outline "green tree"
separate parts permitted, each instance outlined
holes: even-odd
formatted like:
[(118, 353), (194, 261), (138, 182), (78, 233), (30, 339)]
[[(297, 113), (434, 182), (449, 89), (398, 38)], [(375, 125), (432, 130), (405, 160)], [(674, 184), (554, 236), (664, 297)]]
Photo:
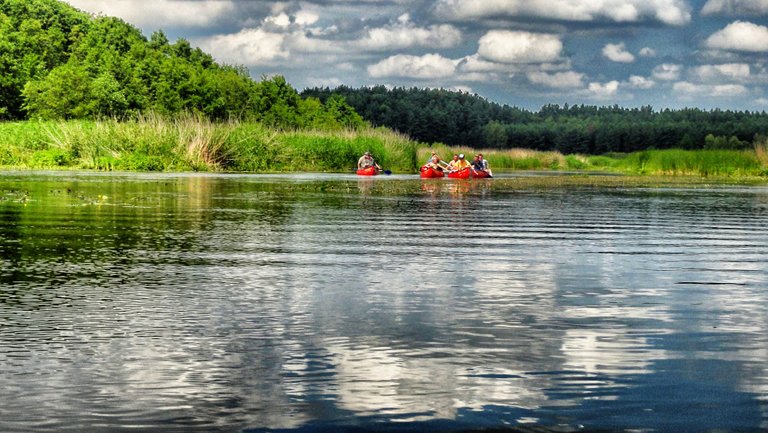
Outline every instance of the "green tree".
[(109, 72), (104, 72), (91, 81), (89, 92), (90, 100), (88, 104), (88, 114), (93, 115), (101, 115), (116, 116), (124, 114), (129, 106), (123, 90), (117, 80)]
[(32, 117), (52, 119), (67, 118), (79, 118), (94, 114), (89, 109), (90, 94), (92, 83), (86, 68), (74, 62), (70, 62), (55, 69), (43, 79), (28, 82), (23, 91), (26, 101), (25, 108)]
[(262, 81), (255, 86), (252, 92), (252, 96), (255, 112), (253, 115), (259, 120), (270, 126), (285, 128), (296, 128), (300, 126), (299, 111), (299, 107), (301, 99), (297, 91), (287, 83), (284, 77), (279, 74), (270, 78), (264, 77)]
[(351, 129), (358, 129), (364, 126), (365, 123), (361, 116), (350, 106), (342, 96), (338, 95), (333, 95), (328, 100), (325, 105), (329, 117), (338, 125), (344, 128)]
[(491, 147), (498, 148), (502, 148), (506, 147), (508, 138), (505, 126), (499, 121), (494, 120), (485, 125), (483, 132), (486, 144)]

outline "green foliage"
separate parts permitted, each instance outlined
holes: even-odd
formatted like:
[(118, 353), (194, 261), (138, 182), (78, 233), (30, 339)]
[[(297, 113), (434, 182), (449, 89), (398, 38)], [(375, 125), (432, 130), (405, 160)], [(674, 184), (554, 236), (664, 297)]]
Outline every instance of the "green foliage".
[(50, 138), (46, 130), (52, 122), (44, 122), (28, 121), (26, 122), (0, 122), (0, 148), (6, 149), (15, 147), (34, 151), (46, 148)]
[(545, 105), (537, 113), (488, 101), (476, 95), (435, 89), (368, 87), (357, 89), (342, 86), (335, 89), (319, 88), (306, 90), (301, 94), (325, 101), (334, 95), (342, 95), (353, 108), (372, 124), (385, 126), (408, 134), (416, 140), (425, 143), (441, 142), (453, 146), (497, 149), (524, 148), (545, 151), (558, 151), (564, 154), (601, 154), (609, 152), (621, 152), (626, 153), (653, 148), (660, 149), (675, 148), (704, 149), (706, 135), (711, 133), (715, 137), (726, 137), (726, 144), (718, 144), (718, 148), (743, 149), (756, 133), (766, 134), (768, 130), (768, 113), (693, 109), (654, 111), (651, 107), (623, 108), (617, 106)]
[(91, 17), (55, 0), (0, 0), (0, 119), (93, 119), (102, 117), (135, 118), (144, 113), (156, 113), (167, 116), (191, 113), (201, 114), (213, 120), (246, 119), (262, 121), (269, 127), (285, 129), (306, 128), (335, 130), (364, 128), (366, 122), (340, 97), (334, 97), (325, 104), (316, 99), (306, 102), (282, 76), (266, 77), (260, 82), (254, 82), (245, 68), (217, 64), (210, 55), (192, 46), (184, 38), (171, 43), (163, 32), (157, 31), (148, 39), (135, 27), (117, 18), (101, 16)]
[(566, 167), (571, 170), (586, 170), (589, 166), (588, 162), (581, 158), (579, 158), (575, 155), (569, 155), (565, 157), (566, 163)]
[(46, 119), (54, 119), (81, 118), (90, 114), (88, 106), (91, 102), (90, 96), (91, 80), (85, 68), (73, 62), (56, 68), (43, 79), (28, 82), (25, 87), (23, 93), (27, 101), (24, 107), (26, 111), (33, 113), (35, 118)]
[(674, 149), (635, 152), (620, 160), (614, 167), (620, 170), (634, 173), (645, 174), (717, 176), (752, 175), (759, 174), (762, 166), (754, 152), (727, 150), (706, 150), (694, 151)]
[(71, 167), (106, 170), (171, 171), (321, 171), (348, 172), (353, 169), (360, 155), (366, 150), (371, 150), (382, 165), (391, 170), (415, 171), (415, 144), (406, 137), (386, 130), (376, 129), (325, 131), (288, 131), (265, 127), (262, 123), (236, 121), (212, 122), (202, 115), (186, 115), (170, 118), (152, 114), (125, 120), (107, 119), (97, 121), (75, 120), (48, 122), (32, 121), (0, 124), (0, 165), (8, 165), (41, 168)]
[(34, 168), (42, 168), (59, 167), (71, 165), (72, 161), (72, 155), (62, 149), (50, 148), (52, 149), (41, 150), (37, 151), (31, 155), (28, 165)]
[[(559, 152), (541, 151), (526, 149), (512, 149), (506, 150), (490, 149), (481, 151), (494, 172), (509, 170), (571, 170), (613, 172), (648, 175), (705, 176), (722, 176), (726, 177), (747, 176), (765, 176), (768, 171), (768, 151), (761, 158), (757, 145), (755, 151), (723, 150), (685, 150), (679, 149), (651, 150), (628, 153), (613, 153), (597, 156), (592, 156), (576, 154), (564, 155)], [(442, 145), (435, 145), (428, 147), (421, 147), (418, 151), (420, 161), (424, 161), (433, 149), (442, 157), (448, 158), (455, 153), (463, 153), (470, 156), (476, 154), (477, 150), (464, 147), (449, 147)]]
[(22, 91), (28, 81), (42, 78), (54, 67), (66, 63), (70, 49), (88, 23), (90, 17), (61, 2), (37, 0), (0, 0), (0, 119), (18, 119), (24, 117)]
[(760, 134), (756, 134), (754, 138), (753, 145), (756, 156), (758, 160), (762, 165), (768, 169), (768, 137)]
[(482, 153), (484, 157), (489, 163), (492, 170), (555, 170), (568, 168), (568, 159), (558, 152), (538, 151), (527, 149), (510, 149), (506, 150), (494, 149), (479, 150), (466, 147), (449, 147), (441, 144), (419, 148), (419, 161), (425, 162), (433, 150), (442, 158), (449, 160), (455, 154), (463, 153), (470, 159), (478, 153)]
[(224, 142), (222, 168), (233, 171), (250, 172), (260, 172), (274, 170), (277, 159), (277, 151), (278, 147), (277, 140), (278, 133), (258, 123), (240, 123), (229, 132), (229, 136)]
[(264, 77), (262, 81), (255, 86), (252, 92), (251, 98), (255, 106), (255, 119), (260, 121), (266, 125), (273, 127), (296, 128), (300, 126), (299, 114), (301, 98), (296, 90), (287, 83), (284, 77), (280, 76), (275, 76), (270, 78)]
[(708, 134), (705, 138), (705, 142), (704, 149), (711, 150), (721, 149), (730, 150), (748, 149), (749, 144), (740, 140), (735, 136), (725, 137), (727, 136), (715, 136), (712, 134)]
[[(359, 156), (369, 149), (384, 168), (400, 172), (414, 172), (433, 149), (446, 158), (455, 153), (476, 154), (475, 150), (466, 147), (454, 148), (441, 144), (419, 148), (406, 137), (383, 129), (373, 129), (329, 131), (287, 131), (266, 127), (261, 123), (233, 121), (212, 122), (202, 115), (188, 115), (169, 118), (154, 115), (121, 121), (113, 119), (94, 121), (75, 120), (52, 122), (0, 122), (0, 164), (41, 168), (73, 167), (106, 170), (171, 171), (202, 170), (253, 171), (318, 171), (351, 172)], [(558, 152), (545, 152), (522, 149), (482, 151), (494, 170), (594, 170), (656, 175), (745, 176), (767, 175), (766, 165), (756, 151), (766, 145), (763, 137), (755, 137), (759, 142), (754, 151), (714, 150), (693, 151), (676, 149), (643, 151), (624, 154), (613, 153), (601, 156), (564, 155)]]
[(484, 136), (486, 144), (490, 147), (495, 148), (502, 148), (506, 147), (508, 139), (505, 126), (501, 122), (494, 120), (485, 125), (484, 130)]
[(328, 115), (332, 120), (325, 125), (320, 125), (332, 129), (334, 125), (338, 125), (343, 128), (352, 129), (358, 129), (364, 127), (365, 123), (361, 116), (350, 106), (342, 96), (338, 95), (333, 95), (328, 100), (325, 106)]
[[(578, 168), (573, 169), (580, 169), (595, 168), (597, 169), (610, 168), (616, 165), (616, 160), (620, 156), (614, 156), (613, 158), (608, 155), (604, 155), (600, 156), (590, 156), (586, 157), (586, 167)], [(584, 160), (579, 160), (582, 162)]]

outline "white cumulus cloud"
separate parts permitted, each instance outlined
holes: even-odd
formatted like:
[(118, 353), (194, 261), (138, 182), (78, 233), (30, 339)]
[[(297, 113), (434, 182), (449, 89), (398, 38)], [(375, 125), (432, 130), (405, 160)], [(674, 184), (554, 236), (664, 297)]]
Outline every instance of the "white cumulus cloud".
[(573, 71), (550, 73), (539, 71), (530, 72), (526, 75), (529, 81), (536, 84), (554, 88), (578, 88), (583, 86), (583, 80), (584, 74)]
[(305, 10), (299, 10), (295, 15), (295, 21), (297, 25), (304, 26), (311, 25), (317, 22), (320, 17), (315, 13), (311, 11)]
[(592, 97), (598, 99), (605, 99), (613, 97), (617, 94), (619, 87), (619, 82), (614, 80), (605, 83), (593, 82), (588, 84), (588, 90)]
[(682, 66), (677, 64), (662, 64), (657, 66), (653, 69), (652, 74), (653, 78), (659, 80), (668, 81), (677, 80), (682, 72)]
[(283, 28), (288, 27), (291, 23), (290, 16), (284, 12), (282, 12), (274, 16), (268, 17), (265, 19), (265, 23), (277, 26)]
[(395, 25), (388, 27), (369, 29), (359, 44), (361, 48), (369, 50), (381, 50), (400, 49), (414, 47), (447, 48), (455, 46), (461, 41), (462, 35), (460, 30), (453, 26), (448, 24), (433, 25), (426, 28), (420, 28), (407, 21), (401, 20)]
[(748, 94), (748, 90), (744, 85), (734, 84), (712, 85), (702, 85), (684, 81), (673, 84), (673, 91), (681, 97), (688, 99), (693, 99), (703, 97), (711, 97), (724, 98), (744, 96)]
[(654, 81), (644, 77), (636, 75), (630, 75), (628, 82), (631, 87), (639, 89), (649, 89), (655, 86), (655, 82)]
[(747, 22), (741, 21), (735, 21), (727, 26), (723, 29), (711, 35), (706, 41), (705, 45), (709, 48), (732, 51), (759, 52), (768, 52), (768, 27)]
[(702, 82), (706, 82), (713, 83), (725, 81), (747, 81), (750, 77), (750, 65), (743, 63), (727, 63), (729, 64), (703, 65), (691, 68), (689, 72), (691, 76)]
[(286, 36), (282, 34), (271, 33), (261, 29), (244, 29), (236, 34), (218, 35), (196, 41), (204, 51), (213, 53), (217, 60), (231, 64), (242, 64), (251, 66), (268, 63), (274, 60), (289, 57), (289, 52), (284, 46)]
[(236, 12), (236, 7), (233, 1), (226, 0), (216, 1), (155, 0), (138, 2), (131, 0), (64, 0), (69, 4), (81, 10), (91, 13), (118, 17), (141, 28), (155, 30), (160, 28), (177, 27), (185, 27), (192, 28), (209, 26)]
[(763, 15), (768, 14), (768, 1), (762, 0), (708, 0), (701, 10), (702, 15)]
[(405, 77), (422, 79), (443, 78), (451, 76), (455, 73), (457, 61), (433, 53), (420, 56), (406, 55), (400, 54), (389, 57), (375, 64), (368, 66), (367, 70), (369, 75), (374, 78), (387, 77)]
[(603, 56), (614, 62), (625, 63), (631, 63), (635, 61), (635, 56), (628, 51), (627, 51), (624, 43), (620, 43), (618, 44), (607, 44), (603, 47), (602, 52)]
[(648, 47), (644, 47), (639, 51), (639, 55), (643, 57), (655, 57), (656, 55), (656, 51), (652, 48)]
[(459, 70), (469, 73), (472, 72), (500, 72), (511, 71), (513, 68), (509, 65), (485, 60), (476, 54), (463, 58), (458, 65)]
[(652, 20), (671, 25), (682, 25), (688, 23), (691, 18), (690, 8), (685, 0), (566, 0), (485, 0), (481, 1), (451, 0), (438, 0), (434, 8), (435, 14), (445, 19), (460, 21), (487, 18), (510, 17), (535, 17), (556, 20), (582, 22), (605, 20), (617, 22), (636, 22), (646, 20)]
[(503, 63), (543, 63), (557, 61), (560, 57), (563, 45), (560, 39), (557, 35), (541, 33), (536, 33), (521, 31), (491, 30), (480, 38), (478, 53), (483, 59)]

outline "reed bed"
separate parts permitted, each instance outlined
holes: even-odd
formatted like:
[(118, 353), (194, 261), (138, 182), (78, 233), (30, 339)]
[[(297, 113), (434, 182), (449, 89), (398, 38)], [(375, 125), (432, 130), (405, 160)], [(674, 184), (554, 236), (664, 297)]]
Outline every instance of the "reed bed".
[(566, 157), (559, 152), (539, 151), (517, 148), (502, 150), (479, 150), (466, 147), (452, 147), (439, 144), (426, 147), (421, 147), (418, 151), (418, 159), (423, 165), (429, 158), (433, 150), (445, 161), (451, 160), (454, 154), (464, 154), (466, 159), (471, 160), (479, 153), (483, 154), (484, 159), (488, 160), (493, 170), (553, 170), (569, 168), (567, 162)]
[(631, 173), (665, 175), (725, 176), (745, 176), (762, 174), (764, 168), (755, 152), (730, 150), (699, 150), (695, 151), (674, 149), (666, 150), (652, 150), (632, 153), (614, 163), (614, 168)]
[(201, 116), (187, 115), (171, 118), (150, 114), (129, 120), (0, 122), (0, 166), (27, 168), (76, 168), (106, 170), (150, 171), (327, 172), (352, 172), (360, 155), (370, 150), (381, 166), (395, 172), (414, 173), (429, 157), (433, 150), (448, 161), (454, 153), (464, 153), (468, 159), (481, 152), (494, 171), (531, 170), (574, 170), (615, 172), (629, 174), (690, 176), (768, 176), (768, 139), (755, 140), (754, 150), (650, 150), (626, 154), (613, 154), (597, 156), (573, 155), (524, 149), (479, 150), (468, 147), (451, 147), (441, 144), (419, 145), (406, 136), (383, 128), (336, 131), (304, 130), (285, 131), (266, 127), (259, 123), (234, 121), (213, 123)]
[(768, 137), (760, 137), (754, 141), (754, 149), (756, 157), (763, 167), (768, 167)]
[(284, 131), (265, 127), (261, 124), (235, 121), (225, 122), (212, 122), (200, 116), (188, 115), (171, 119), (155, 115), (148, 115), (125, 121), (115, 120), (0, 123), (0, 166), (32, 168), (78, 168), (104, 170), (168, 171), (317, 171), (348, 172), (353, 170), (360, 155), (367, 150), (372, 152), (382, 166), (390, 170), (412, 171), (415, 166), (416, 145), (405, 136), (383, 129), (367, 129), (359, 131)]
[(418, 152), (419, 161), (425, 162), (433, 151), (446, 160), (451, 159), (454, 153), (464, 153), (469, 160), (480, 152), (488, 160), (492, 169), (497, 171), (516, 170), (572, 170), (613, 172), (629, 174), (686, 176), (768, 176), (768, 140), (755, 145), (755, 151), (719, 150), (698, 150), (694, 151), (674, 149), (662, 150), (650, 150), (625, 154), (615, 154), (595, 156), (581, 155), (564, 155), (558, 152), (545, 152), (526, 149), (492, 150), (476, 150), (465, 147), (451, 147), (440, 145), (420, 148)]

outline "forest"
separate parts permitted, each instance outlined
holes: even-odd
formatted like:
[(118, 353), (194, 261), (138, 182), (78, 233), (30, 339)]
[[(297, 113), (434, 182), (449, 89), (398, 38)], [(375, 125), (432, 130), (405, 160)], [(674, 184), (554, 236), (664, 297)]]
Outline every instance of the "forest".
[(304, 98), (281, 76), (265, 77), (260, 81), (252, 80), (246, 68), (219, 64), (208, 54), (183, 39), (171, 43), (162, 31), (156, 31), (148, 39), (135, 27), (117, 18), (89, 15), (56, 0), (0, 0), (0, 120), (49, 119), (90, 119), (102, 117), (126, 118), (150, 112), (162, 115), (185, 113), (201, 114), (212, 120), (240, 119), (280, 128), (336, 129), (359, 128), (366, 123), (339, 97), (329, 97), (322, 103), (315, 98)]
[(305, 97), (314, 97), (322, 101), (341, 96), (366, 120), (377, 126), (385, 126), (409, 135), (414, 139), (426, 143), (439, 142), (454, 146), (464, 145), (476, 148), (502, 149), (521, 148), (545, 151), (558, 151), (565, 154), (579, 153), (596, 155), (615, 152), (622, 153), (651, 149), (726, 149), (735, 150), (752, 148), (752, 144), (768, 134), (768, 115), (764, 112), (688, 109), (655, 111), (652, 107), (624, 108), (618, 106), (546, 105), (536, 112), (493, 102), (474, 94), (441, 89), (389, 88), (382, 86), (355, 88), (341, 86), (334, 89), (326, 88), (305, 89), (301, 94)]

